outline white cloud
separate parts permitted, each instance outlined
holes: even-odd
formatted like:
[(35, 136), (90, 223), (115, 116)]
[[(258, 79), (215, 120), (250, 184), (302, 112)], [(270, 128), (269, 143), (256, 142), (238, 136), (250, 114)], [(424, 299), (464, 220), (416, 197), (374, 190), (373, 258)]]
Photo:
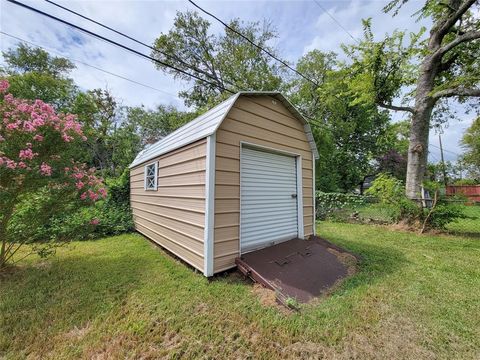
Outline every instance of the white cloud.
[[(79, 64), (72, 75), (76, 83), (85, 88), (107, 87), (126, 105), (137, 105), (144, 104), (150, 108), (158, 104), (171, 104), (182, 107), (184, 103), (175, 96), (179, 90), (190, 87), (187, 82), (177, 81), (157, 70), (151, 62), (63, 25), (5, 1), (0, 0), (0, 20), (1, 30), (61, 53), (67, 56), (162, 90), (165, 92), (155, 91)], [(236, 17), (246, 21), (258, 21), (269, 20), (277, 28), (279, 38), (273, 43), (282, 57), (293, 62), (306, 52), (315, 48), (340, 53), (340, 44), (354, 42), (314, 1), (205, 1), (196, 1), (203, 7), (226, 21)], [(149, 44), (162, 32), (166, 32), (171, 28), (176, 12), (195, 8), (186, 1), (120, 0), (88, 1), (71, 1), (57, 0), (60, 4), (108, 25)], [(417, 10), (418, 2), (408, 2), (395, 18), (380, 11), (386, 2), (357, 0), (329, 2), (318, 0), (354, 37), (362, 37), (361, 18), (373, 17), (373, 31), (379, 38), (396, 28), (417, 31), (423, 25), (410, 16)], [(123, 38), (85, 20), (68, 13), (46, 2), (23, 0), (27, 4), (77, 24), (148, 54), (150, 50)], [(467, 116), (461, 116), (466, 120), (459, 124), (451, 124), (444, 136), (445, 149), (457, 149), (461, 134), (472, 120)], [(5, 50), (15, 45), (17, 41), (1, 35), (1, 49)], [(212, 32), (222, 31), (222, 26), (202, 13), (212, 24)]]
[[(317, 19), (315, 25), (315, 35), (305, 47), (303, 52), (307, 52), (313, 49), (320, 49), (324, 51), (328, 51), (341, 52), (339, 44), (353, 44), (354, 40), (350, 37), (348, 33), (357, 39), (363, 38), (363, 34), (362, 19), (372, 18), (372, 29), (376, 39), (381, 39), (387, 33), (392, 33), (395, 29), (404, 30), (411, 32), (418, 32), (422, 26), (428, 25), (428, 21), (424, 20), (418, 22), (416, 17), (411, 15), (418, 11), (419, 2), (407, 2), (396, 16), (392, 17), (392, 13), (384, 13), (382, 10), (386, 3), (382, 1), (371, 1), (353, 0), (349, 2), (338, 2), (329, 7), (326, 3), (321, 5), (328, 13), (321, 9), (321, 14)], [(343, 30), (331, 17), (331, 16), (337, 20), (347, 31)]]
[[(169, 76), (155, 69), (154, 65), (149, 61), (104, 42), (77, 31), (57, 22), (2, 0), (1, 5), (1, 17), (2, 31), (6, 32), (77, 60), (164, 91), (160, 92), (141, 86), (77, 63), (77, 68), (71, 74), (77, 84), (84, 88), (108, 87), (125, 105), (135, 105), (144, 104), (151, 107), (157, 104), (172, 104), (183, 107), (183, 103), (177, 96), (177, 92), (187, 84), (175, 81)], [(110, 1), (76, 2), (62, 2), (61, 4), (130, 35), (148, 44), (152, 44), (155, 38), (162, 32), (168, 31), (172, 24), (176, 7), (182, 8), (181, 3), (155, 2), (134, 2), (130, 1), (120, 2)], [(150, 50), (123, 38), (85, 20), (75, 16), (44, 2), (30, 1), (28, 5), (62, 18), (127, 45), (146, 54), (150, 54)], [(15, 45), (19, 41), (2, 35), (2, 51)]]

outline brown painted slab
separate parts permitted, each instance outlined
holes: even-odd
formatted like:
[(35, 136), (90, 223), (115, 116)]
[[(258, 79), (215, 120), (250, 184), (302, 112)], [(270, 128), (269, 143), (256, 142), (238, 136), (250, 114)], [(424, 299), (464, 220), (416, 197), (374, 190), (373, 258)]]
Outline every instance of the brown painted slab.
[(309, 240), (295, 239), (242, 255), (241, 258), (237, 258), (237, 264), (240, 271), (268, 288), (276, 291), (282, 303), (288, 298), (293, 298), (301, 303), (305, 303), (319, 296), (331, 287), (339, 280), (348, 275), (348, 268), (336, 257), (335, 252), (345, 252), (344, 250), (319, 237), (314, 237)]

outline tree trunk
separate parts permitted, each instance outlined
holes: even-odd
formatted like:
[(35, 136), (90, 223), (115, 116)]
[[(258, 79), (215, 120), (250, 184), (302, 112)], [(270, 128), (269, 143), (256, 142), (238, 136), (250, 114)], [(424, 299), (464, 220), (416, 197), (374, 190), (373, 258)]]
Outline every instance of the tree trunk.
[(6, 206), (1, 209), (4, 211), (2, 219), (0, 222), (0, 260), (0, 271), (6, 266), (7, 252), (7, 227), (10, 220), (13, 214), (14, 208), (13, 202), (4, 205)]
[(415, 112), (412, 119), (409, 142), (406, 183), (406, 194), (409, 199), (417, 199), (421, 197), (421, 187), (423, 183), (426, 171), (428, 156), (428, 145), (430, 121), (434, 103), (431, 99), (425, 98), (422, 103), (415, 107)]
[(417, 199), (421, 197), (421, 189), (424, 179), (426, 171), (428, 156), (428, 144), (431, 115), (436, 102), (431, 93), (434, 88), (434, 81), (440, 66), (441, 60), (438, 56), (433, 54), (433, 48), (439, 45), (430, 42), (431, 55), (427, 55), (422, 62), (420, 68), (420, 75), (417, 83), (414, 109), (410, 131), (407, 167), (406, 184), (406, 194), (409, 199)]

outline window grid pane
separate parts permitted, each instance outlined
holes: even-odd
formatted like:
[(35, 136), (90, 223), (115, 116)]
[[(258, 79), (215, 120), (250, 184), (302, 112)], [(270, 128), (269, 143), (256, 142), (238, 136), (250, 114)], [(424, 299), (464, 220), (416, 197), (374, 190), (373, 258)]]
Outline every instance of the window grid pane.
[(155, 181), (156, 173), (155, 168), (156, 170), (156, 165), (154, 164), (150, 164), (152, 165), (148, 165), (146, 169), (146, 189), (155, 189)]

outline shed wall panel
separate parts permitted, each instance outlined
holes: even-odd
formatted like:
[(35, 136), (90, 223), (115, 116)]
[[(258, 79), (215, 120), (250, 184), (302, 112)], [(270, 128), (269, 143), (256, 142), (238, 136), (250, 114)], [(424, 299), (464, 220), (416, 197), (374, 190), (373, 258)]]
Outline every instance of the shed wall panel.
[(313, 234), (312, 163), (312, 152), (302, 124), (295, 118), (285, 106), (273, 98), (268, 96), (254, 98), (243, 96), (238, 99), (217, 131), (216, 140), (217, 152), (216, 167), (214, 260), (214, 272), (218, 272), (235, 266), (235, 257), (239, 256), (240, 192), (240, 142), (246, 142), (298, 154), (302, 157), (302, 185), (304, 208), (304, 234), (306, 238)]
[[(131, 201), (135, 229), (199, 270), (203, 272), (204, 262), (205, 189), (206, 140), (202, 139), (196, 142), (162, 155), (137, 166), (131, 169)], [(154, 190), (144, 190), (143, 178), (144, 174), (144, 166), (158, 160), (158, 188)]]

